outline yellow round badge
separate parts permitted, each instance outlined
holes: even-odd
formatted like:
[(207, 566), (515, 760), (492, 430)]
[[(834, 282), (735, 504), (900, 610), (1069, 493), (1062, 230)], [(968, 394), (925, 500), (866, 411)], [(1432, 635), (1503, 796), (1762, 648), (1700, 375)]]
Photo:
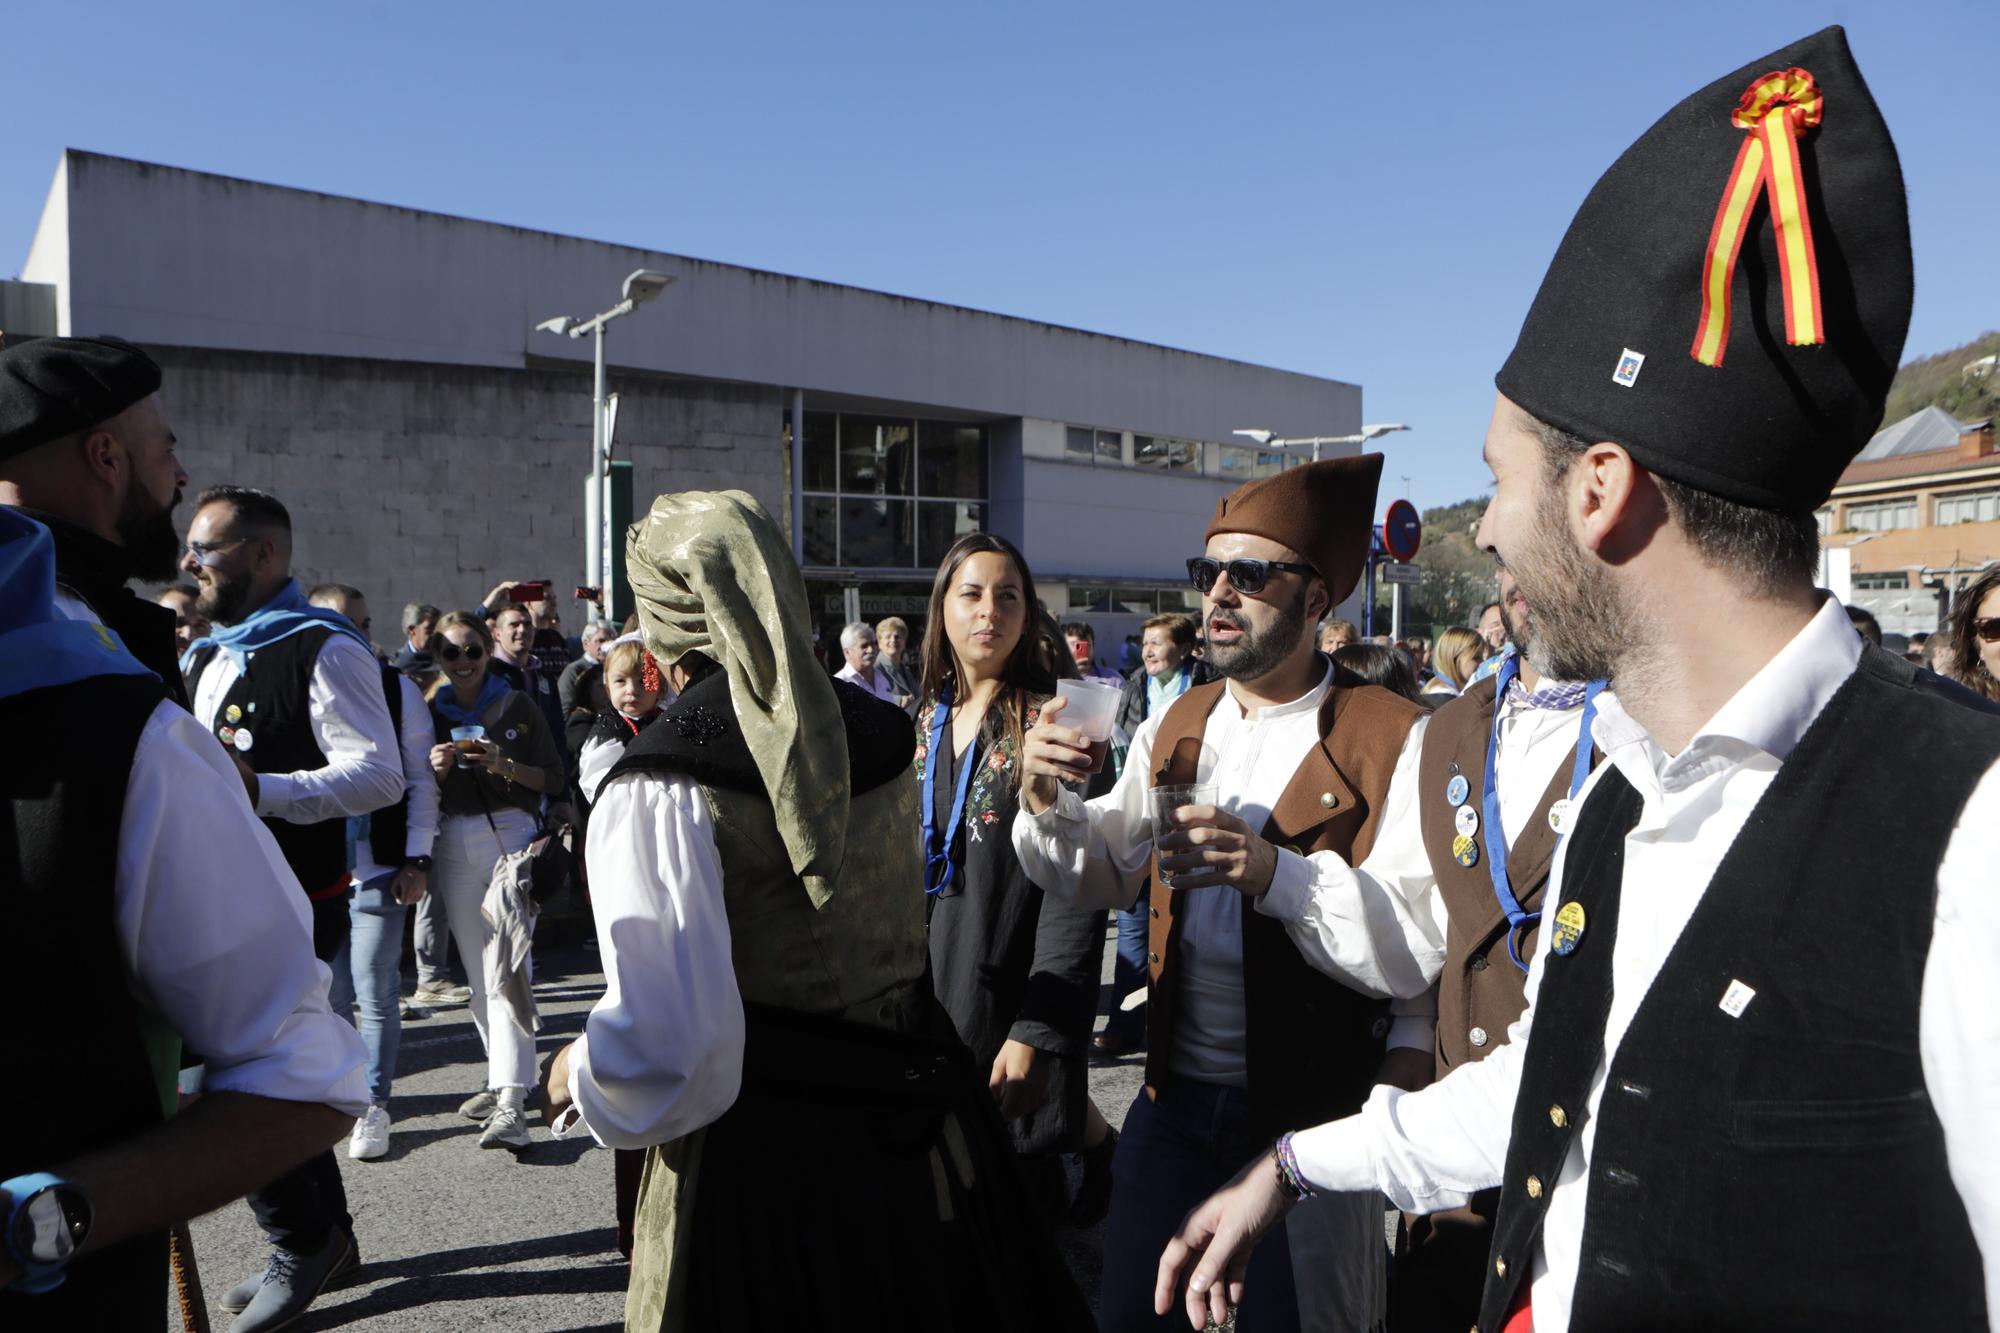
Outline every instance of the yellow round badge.
[(1477, 863), (1479, 854), (1476, 839), (1469, 834), (1462, 833), (1455, 837), (1452, 846), (1454, 858), (1462, 867), (1470, 868)]
[(1552, 949), (1557, 955), (1568, 956), (1575, 951), (1586, 929), (1587, 921), (1585, 910), (1579, 902), (1571, 901), (1563, 904), (1556, 915), (1552, 939)]

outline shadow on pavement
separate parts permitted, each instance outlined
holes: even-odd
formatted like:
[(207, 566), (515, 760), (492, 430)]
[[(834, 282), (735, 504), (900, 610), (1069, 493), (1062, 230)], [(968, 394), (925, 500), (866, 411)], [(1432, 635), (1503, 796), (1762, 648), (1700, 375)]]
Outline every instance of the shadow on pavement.
[[(614, 1229), (604, 1228), (514, 1242), (408, 1256), (364, 1264), (355, 1275), (353, 1286), (389, 1282), (354, 1300), (316, 1307), (291, 1328), (297, 1333), (333, 1328), (366, 1319), (450, 1301), (486, 1301), (507, 1297), (598, 1294), (625, 1290), (628, 1268), (616, 1255)], [(565, 1258), (585, 1259), (608, 1255), (603, 1262), (550, 1269), (518, 1269), (520, 1262)]]

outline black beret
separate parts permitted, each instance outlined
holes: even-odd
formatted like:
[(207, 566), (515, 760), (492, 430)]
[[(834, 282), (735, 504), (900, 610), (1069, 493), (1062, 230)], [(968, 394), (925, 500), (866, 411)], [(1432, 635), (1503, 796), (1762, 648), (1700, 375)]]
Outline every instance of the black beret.
[(162, 369), (141, 349), (118, 338), (50, 338), (22, 342), (0, 350), (0, 458), (7, 458), (53, 440), (96, 427), (161, 388)]
[[(1591, 190), (1564, 237), (1496, 384), (1501, 392), (1537, 418), (1587, 440), (1619, 442), (1643, 466), (1675, 481), (1751, 507), (1804, 512), (1824, 502), (1844, 468), (1877, 428), (1906, 335), (1914, 294), (1905, 187), (1896, 148), (1839, 27), (1831, 27), (1731, 72), (1670, 110), (1618, 159)], [(1797, 190), (1787, 190), (1786, 148), (1738, 125), (1773, 103), (1796, 122)], [(1789, 307), (1772, 198), (1804, 199), (1806, 227), (1790, 230), (1794, 299)], [(1727, 281), (1726, 238), (1720, 266), (1710, 263), (1711, 237), (1727, 237), (1740, 216), (1741, 248)], [(1771, 187), (1737, 166), (1747, 141), (1760, 141), (1749, 166), (1766, 161)], [(1816, 318), (1823, 343), (1807, 345)], [(1739, 210), (1727, 207), (1733, 181)]]

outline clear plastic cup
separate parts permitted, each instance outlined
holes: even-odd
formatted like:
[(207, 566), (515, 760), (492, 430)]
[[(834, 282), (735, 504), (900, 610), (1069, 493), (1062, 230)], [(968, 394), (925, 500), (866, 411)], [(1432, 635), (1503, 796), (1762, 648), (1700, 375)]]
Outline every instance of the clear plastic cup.
[(1156, 786), (1148, 791), (1148, 810), (1151, 821), (1155, 855), (1155, 867), (1162, 885), (1171, 889), (1175, 887), (1172, 873), (1160, 866), (1157, 858), (1161, 855), (1160, 840), (1182, 826), (1174, 819), (1175, 811), (1186, 806), (1214, 805), (1217, 801), (1215, 784), (1179, 784)]
[(476, 724), (451, 728), (450, 736), (455, 749), (461, 754), (477, 753), (486, 734), (484, 726)]
[(1090, 774), (1100, 771), (1109, 751), (1109, 743), (1121, 695), (1120, 689), (1102, 681), (1061, 679), (1057, 683), (1057, 694), (1066, 704), (1056, 720), (1061, 724), (1082, 731), (1089, 742), (1088, 749), (1091, 756)]

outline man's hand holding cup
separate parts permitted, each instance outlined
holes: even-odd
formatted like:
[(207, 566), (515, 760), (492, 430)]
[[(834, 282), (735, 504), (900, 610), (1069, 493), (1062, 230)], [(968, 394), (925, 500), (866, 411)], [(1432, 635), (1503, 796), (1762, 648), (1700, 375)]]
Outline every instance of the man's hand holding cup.
[(1225, 885), (1252, 899), (1261, 898), (1271, 885), (1277, 863), (1277, 849), (1243, 820), (1214, 803), (1213, 787), (1198, 789), (1154, 788), (1154, 840), (1162, 884), (1176, 891)]

